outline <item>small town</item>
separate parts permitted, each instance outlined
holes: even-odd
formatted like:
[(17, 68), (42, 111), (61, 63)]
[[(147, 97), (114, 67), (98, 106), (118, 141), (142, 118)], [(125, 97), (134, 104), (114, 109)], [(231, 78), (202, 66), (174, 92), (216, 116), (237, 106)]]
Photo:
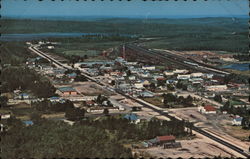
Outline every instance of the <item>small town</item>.
[(0, 4), (1, 8), (0, 63), (0, 111), (1, 157), (10, 159), (55, 158), (141, 158), (149, 159), (156, 158), (250, 158), (250, 88), (249, 23), (249, 1), (245, 0), (237, 1), (145, 1), (74, 1), (70, 0), (38, 1), (4, 0)]
[[(52, 120), (61, 120), (68, 124), (72, 125), (76, 122), (85, 118), (112, 116), (118, 116), (129, 121), (134, 124), (139, 124), (156, 120), (160, 122), (165, 121), (170, 121), (176, 118), (187, 124), (185, 132), (189, 133), (189, 140), (196, 140), (193, 130), (195, 126), (222, 139), (230, 140), (234, 144), (240, 144), (245, 151), (249, 148), (247, 142), (241, 142), (248, 139), (249, 132), (242, 130), (236, 127), (249, 127), (249, 117), (250, 103), (248, 102), (249, 86), (242, 82), (233, 82), (217, 73), (211, 73), (197, 72), (191, 69), (184, 69), (177, 65), (172, 67), (157, 65), (151, 65), (139, 62), (126, 60), (126, 49), (123, 45), (119, 56), (112, 60), (102, 61), (78, 62), (72, 63), (59, 56), (43, 52), (40, 50), (50, 50), (61, 45), (55, 42), (38, 41), (36, 45), (30, 42), (25, 43), (34, 57), (27, 59), (26, 64), (27, 68), (34, 71), (49, 80), (52, 84), (55, 90), (55, 94), (46, 98), (40, 98), (35, 96), (33, 92), (17, 89), (5, 95), (8, 96), (8, 103), (12, 108), (19, 107), (27, 109), (34, 109), (44, 112), (41, 117)], [(157, 148), (157, 152), (162, 152), (157, 146), (162, 146), (163, 149), (187, 149), (185, 142), (179, 141), (172, 135), (166, 136), (155, 136), (155, 138), (132, 144), (135, 154), (141, 154), (140, 149), (152, 149), (152, 151)], [(27, 127), (34, 124), (31, 117), (24, 114), (6, 110), (6, 113), (1, 114), (1, 118), (5, 120), (14, 116), (22, 120)], [(73, 106), (71, 112), (66, 108), (69, 104)], [(7, 131), (9, 129), (2, 124), (2, 129)], [(197, 141), (205, 147), (206, 142)], [(202, 153), (196, 155), (202, 158)], [(234, 155), (227, 152), (228, 156)], [(102, 54), (98, 56), (106, 56), (106, 54)], [(223, 60), (225, 55), (219, 58)], [(191, 62), (191, 66), (195, 65)], [(227, 57), (233, 59), (233, 57)]]

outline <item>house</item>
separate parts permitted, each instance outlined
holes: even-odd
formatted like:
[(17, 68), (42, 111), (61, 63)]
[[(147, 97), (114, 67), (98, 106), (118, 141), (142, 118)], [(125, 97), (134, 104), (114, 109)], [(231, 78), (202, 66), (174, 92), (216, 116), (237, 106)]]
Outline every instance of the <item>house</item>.
[(173, 76), (175, 74), (173, 72), (165, 71), (164, 70), (164, 75), (167, 76)]
[(140, 96), (144, 98), (149, 98), (154, 97), (154, 93), (149, 91), (143, 91), (139, 93), (139, 97)]
[(181, 70), (177, 69), (172, 72), (175, 74), (183, 74), (188, 73), (188, 70), (185, 69)]
[(11, 113), (8, 113), (4, 114), (0, 114), (1, 118), (1, 120), (5, 119), (9, 119), (11, 117)]
[(117, 88), (122, 91), (128, 93), (126, 92), (130, 92), (132, 87), (131, 86), (130, 84), (125, 83), (117, 85)]
[(151, 83), (147, 80), (141, 80), (141, 81), (143, 84), (143, 86), (149, 86), (150, 84)]
[(54, 46), (47, 46), (48, 49), (54, 49)]
[(88, 100), (87, 102), (86, 100), (86, 105), (89, 106), (93, 106), (98, 105), (92, 100)]
[(227, 90), (227, 85), (212, 85), (210, 86), (205, 86), (205, 90), (210, 91), (223, 91)]
[(17, 99), (20, 99), (22, 100), (25, 99), (23, 100), (28, 99), (30, 98), (30, 95), (26, 93), (22, 93), (18, 95)]
[(202, 78), (192, 78), (188, 80), (191, 82), (193, 83), (191, 84), (198, 84), (204, 81), (203, 80)]
[(60, 94), (67, 96), (70, 95), (77, 95), (77, 92), (74, 88), (70, 87), (61, 87), (59, 88), (58, 89)]
[(203, 74), (203, 77), (208, 79), (212, 79), (213, 78), (213, 74)]
[(236, 126), (240, 126), (242, 123), (242, 121), (243, 117), (235, 117), (232, 121), (232, 125)]
[(202, 113), (203, 114), (216, 114), (216, 108), (210, 105), (209, 105), (202, 107), (203, 106), (198, 107), (198, 111)]
[(90, 107), (92, 108), (88, 108), (87, 111), (89, 113), (102, 113), (104, 109), (100, 107)]
[(71, 79), (72, 79), (76, 78), (77, 74), (73, 72), (74, 73), (67, 74), (67, 77)]
[(170, 79), (168, 80), (166, 80), (166, 84), (174, 84), (178, 83), (178, 81)]
[(54, 97), (50, 97), (49, 100), (52, 102), (59, 102), (61, 100), (60, 97), (52, 96)]
[(134, 83), (134, 87), (138, 89), (144, 88), (143, 83), (138, 81), (139, 82)]
[(145, 70), (152, 70), (150, 71), (155, 70), (155, 66), (142, 66), (142, 69)]
[(128, 79), (131, 80), (136, 80), (136, 77), (134, 76), (129, 76)]
[(174, 143), (176, 138), (174, 137), (176, 136), (170, 135), (168, 136), (157, 136), (156, 139), (158, 144), (162, 145), (166, 143)]
[(130, 113), (131, 114), (126, 114), (124, 117), (124, 118), (129, 120), (134, 123), (136, 123), (136, 124), (140, 122), (140, 120), (138, 116), (136, 114)]
[(191, 73), (191, 77), (193, 78), (202, 77), (203, 75), (203, 73)]
[(185, 80), (190, 79), (191, 75), (187, 74), (189, 75), (179, 75), (178, 74), (177, 79), (181, 80)]
[(32, 126), (34, 124), (33, 121), (29, 120), (25, 121), (22, 122), (26, 125), (24, 126)]
[(151, 74), (147, 72), (137, 72), (138, 76), (143, 78), (147, 78), (151, 76)]

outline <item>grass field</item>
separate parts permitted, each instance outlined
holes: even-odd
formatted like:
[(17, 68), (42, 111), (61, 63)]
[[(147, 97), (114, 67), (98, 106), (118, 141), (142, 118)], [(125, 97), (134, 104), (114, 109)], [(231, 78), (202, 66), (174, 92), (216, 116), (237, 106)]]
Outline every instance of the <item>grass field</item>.
[(249, 134), (250, 136), (250, 131), (248, 130), (243, 129), (241, 128), (243, 127), (239, 126), (226, 125), (225, 128), (227, 129), (225, 129), (228, 133), (234, 137), (235, 137), (241, 140), (248, 140)]
[(160, 107), (163, 107), (164, 105), (162, 101), (163, 97), (157, 96), (156, 96), (152, 98), (143, 98), (143, 100), (145, 100), (147, 102)]
[(95, 56), (99, 55), (100, 52), (99, 52), (95, 50), (85, 50), (87, 51), (79, 50), (70, 50), (68, 51), (63, 51), (62, 53), (69, 56), (73, 55), (82, 56), (86, 56), (84, 55), (91, 56)]

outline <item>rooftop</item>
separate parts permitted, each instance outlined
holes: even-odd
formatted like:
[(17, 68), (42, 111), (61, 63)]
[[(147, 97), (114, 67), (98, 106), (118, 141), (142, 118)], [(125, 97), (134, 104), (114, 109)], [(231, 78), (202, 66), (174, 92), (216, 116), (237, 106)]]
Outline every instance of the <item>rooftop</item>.
[(158, 141), (171, 141), (176, 139), (175, 136), (170, 135), (168, 136), (158, 136), (156, 137)]
[(62, 92), (76, 92), (76, 90), (74, 88), (70, 87), (61, 87), (57, 89), (60, 90)]
[(210, 105), (206, 105), (208, 106), (204, 106), (204, 109), (207, 111), (216, 111), (216, 108)]

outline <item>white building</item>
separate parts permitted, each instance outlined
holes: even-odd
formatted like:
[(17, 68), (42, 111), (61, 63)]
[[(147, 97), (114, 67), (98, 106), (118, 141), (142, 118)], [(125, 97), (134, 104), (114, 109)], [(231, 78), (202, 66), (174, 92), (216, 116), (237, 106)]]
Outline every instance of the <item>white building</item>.
[(191, 77), (193, 78), (202, 77), (203, 75), (203, 73), (191, 73)]
[(145, 70), (155, 70), (155, 66), (142, 66), (142, 69)]
[(184, 69), (181, 70), (177, 69), (172, 72), (175, 74), (183, 74), (188, 73), (188, 70)]
[(209, 106), (206, 106), (202, 107), (204, 106), (199, 106), (198, 109), (199, 112), (203, 114), (216, 114), (216, 108), (213, 107), (213, 106), (207, 105)]
[(6, 114), (1, 114), (0, 117), (1, 115), (1, 119), (8, 119), (12, 116), (11, 115), (10, 113)]
[(232, 124), (232, 125), (236, 126), (240, 126), (242, 123), (242, 119), (244, 118), (240, 117), (237, 117), (233, 119)]
[(179, 75), (178, 74), (177, 79), (185, 80), (190, 79), (190, 75)]
[(136, 82), (134, 85), (135, 88), (139, 89), (144, 88), (143, 83), (141, 82)]
[(169, 76), (171, 76), (175, 74), (172, 72), (164, 71), (164, 75)]
[(225, 85), (213, 85), (209, 86), (205, 86), (205, 89), (208, 91), (223, 91), (227, 90), (227, 86)]
[(128, 76), (129, 80), (136, 80), (136, 77), (134, 76), (129, 76), (129, 78)]
[(213, 74), (203, 74), (203, 77), (208, 79), (212, 79), (213, 78)]
[(54, 49), (54, 46), (49, 46), (46, 48), (50, 49)]

